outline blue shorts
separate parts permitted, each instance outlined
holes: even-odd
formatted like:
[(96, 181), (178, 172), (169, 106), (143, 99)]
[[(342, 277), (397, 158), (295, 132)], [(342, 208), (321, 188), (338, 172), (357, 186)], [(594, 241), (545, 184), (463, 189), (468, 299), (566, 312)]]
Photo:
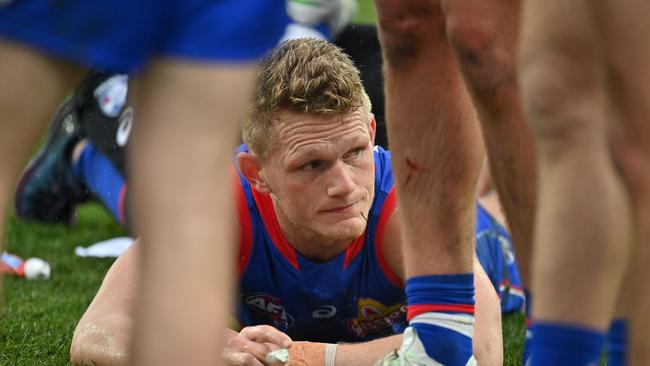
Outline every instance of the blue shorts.
[(88, 68), (98, 68), (113, 72), (132, 72), (141, 69), (150, 57), (157, 56), (215, 62), (242, 62), (256, 60), (278, 42), (288, 21), (284, 0), (112, 0), (108, 1), (86, 0), (8, 0), (0, 3), (0, 37), (23, 43), (49, 54), (75, 63)]
[(514, 250), (510, 236), (504, 227), (495, 220), (481, 205), (477, 205), (476, 250), (478, 259), (496, 290), (501, 300), (501, 308), (503, 313), (508, 313), (523, 310), (525, 297), (521, 280), (518, 270)]

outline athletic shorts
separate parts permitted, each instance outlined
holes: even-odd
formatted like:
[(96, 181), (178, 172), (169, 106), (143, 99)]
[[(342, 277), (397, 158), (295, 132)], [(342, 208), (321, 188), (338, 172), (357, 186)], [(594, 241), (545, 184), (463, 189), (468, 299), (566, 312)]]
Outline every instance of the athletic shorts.
[(24, 43), (46, 53), (89, 68), (115, 72), (132, 72), (140, 70), (151, 56), (157, 56), (201, 61), (242, 62), (256, 60), (277, 43), (289, 21), (284, 0), (115, 0), (107, 1), (85, 0), (0, 0), (0, 37)]
[(519, 274), (511, 238), (506, 229), (493, 218), (481, 205), (477, 205), (477, 227), (476, 231), (477, 235), (476, 248), (478, 259), (496, 290), (500, 298), (502, 313), (508, 313), (522, 311), (525, 300), (521, 279)]

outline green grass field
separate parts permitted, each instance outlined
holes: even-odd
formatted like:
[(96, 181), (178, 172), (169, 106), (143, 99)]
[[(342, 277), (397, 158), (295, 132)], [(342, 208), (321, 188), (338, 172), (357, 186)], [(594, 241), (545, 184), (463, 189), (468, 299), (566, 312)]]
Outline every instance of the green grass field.
[[(4, 285), (5, 308), (4, 314), (0, 321), (0, 365), (68, 365), (68, 354), (72, 333), (77, 322), (94, 295), (112, 261), (108, 259), (88, 259), (75, 256), (74, 248), (79, 245), (86, 246), (94, 242), (123, 234), (122, 230), (98, 204), (87, 204), (80, 208), (76, 225), (70, 228), (60, 225), (42, 225), (23, 222), (13, 219), (8, 219), (6, 243), (8, 251), (26, 258), (34, 256), (44, 258), (52, 265), (53, 273), (49, 281), (29, 281), (21, 278), (7, 277)], [(523, 321), (521, 316), (515, 315), (504, 318), (505, 365), (518, 365), (523, 339)]]
[[(0, 319), (0, 365), (66, 365), (72, 333), (78, 320), (94, 295), (112, 261), (108, 259), (87, 259), (74, 256), (74, 248), (79, 245), (86, 246), (94, 242), (123, 234), (120, 228), (99, 204), (88, 204), (80, 208), (76, 224), (71, 228), (59, 225), (43, 225), (21, 222), (12, 218), (7, 221), (5, 245), (8, 251), (26, 258), (36, 256), (47, 260), (53, 267), (52, 279), (45, 281), (29, 281), (21, 278), (9, 277), (5, 279), (4, 294), (5, 305), (4, 313)], [(514, 315), (504, 318), (505, 365), (519, 365), (523, 342), (523, 319), (521, 315)], [(358, 22), (371, 23), (375, 20), (374, 8), (369, 0), (362, 0)]]

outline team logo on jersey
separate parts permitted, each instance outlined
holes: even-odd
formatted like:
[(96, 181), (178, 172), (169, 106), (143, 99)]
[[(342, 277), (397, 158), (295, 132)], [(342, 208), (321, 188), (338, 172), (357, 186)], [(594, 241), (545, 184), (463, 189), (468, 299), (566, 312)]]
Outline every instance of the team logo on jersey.
[(376, 300), (369, 298), (359, 298), (357, 309), (357, 319), (353, 319), (349, 321), (349, 327), (353, 333), (360, 337), (365, 337), (370, 333), (375, 333), (390, 328), (396, 322), (405, 320), (406, 308), (405, 304), (399, 303), (388, 306)]
[(129, 139), (133, 121), (133, 111), (131, 107), (127, 107), (124, 111), (120, 116), (118, 123), (118, 128), (116, 134), (116, 142), (118, 146), (122, 147), (126, 145)]
[(244, 302), (246, 304), (255, 312), (271, 319), (276, 327), (281, 328), (290, 328), (294, 323), (294, 317), (287, 313), (282, 303), (281, 299), (264, 293), (252, 293), (241, 295)]
[(117, 75), (107, 79), (96, 88), (93, 94), (97, 101), (100, 109), (105, 115), (112, 118), (117, 117), (125, 104), (128, 88), (128, 75)]
[(312, 312), (312, 317), (316, 319), (328, 319), (334, 317), (337, 313), (337, 309), (335, 306), (327, 305), (323, 305), (318, 308)]

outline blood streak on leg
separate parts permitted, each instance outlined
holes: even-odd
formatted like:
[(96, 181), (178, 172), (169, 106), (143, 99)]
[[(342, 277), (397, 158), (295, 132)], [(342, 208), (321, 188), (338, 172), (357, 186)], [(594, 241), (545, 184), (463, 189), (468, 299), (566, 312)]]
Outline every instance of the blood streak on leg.
[(406, 164), (408, 172), (407, 176), (404, 182), (405, 187), (410, 182), (412, 175), (413, 172), (417, 172), (419, 169), (417, 165), (412, 162), (409, 158), (406, 158)]

